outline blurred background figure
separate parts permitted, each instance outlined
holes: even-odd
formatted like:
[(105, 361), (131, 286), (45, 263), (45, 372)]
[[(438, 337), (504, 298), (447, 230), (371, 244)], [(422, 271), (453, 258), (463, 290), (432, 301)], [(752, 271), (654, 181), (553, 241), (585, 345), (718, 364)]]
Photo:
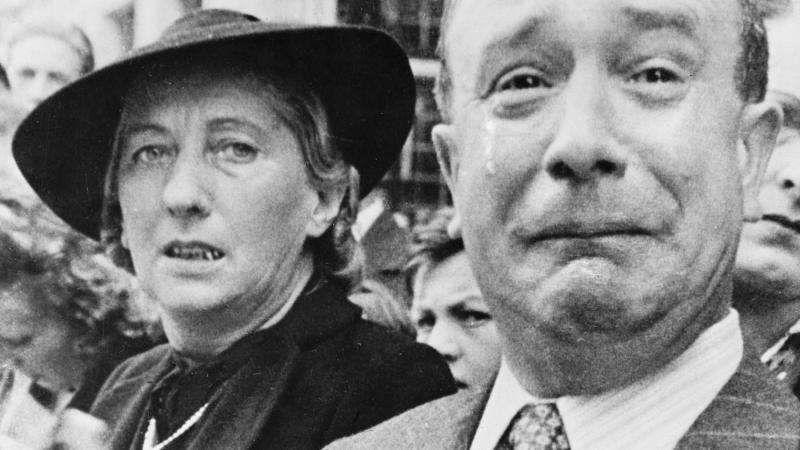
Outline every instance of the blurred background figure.
[(91, 43), (82, 30), (74, 25), (50, 19), (29, 22), (20, 27), (9, 39), (7, 49), (7, 70), (12, 94), (21, 104), (31, 109), (60, 88), (91, 71), (94, 67), (94, 57)]
[(759, 195), (759, 200), (763, 215), (760, 221), (744, 224), (736, 263), (734, 304), (739, 311), (746, 341), (769, 367), (777, 377), (792, 386), (796, 395), (800, 396), (800, 263), (800, 9), (797, 2), (778, 1), (764, 4), (773, 6), (775, 16), (766, 22), (770, 48), (769, 90), (768, 97), (780, 103), (784, 116), (784, 122)]
[(46, 403), (52, 403), (56, 397), (67, 398), (73, 407), (88, 411), (96, 393), (113, 367), (126, 358), (152, 347), (153, 343), (146, 333), (147, 324), (133, 308), (132, 303), (138, 294), (133, 277), (115, 266), (101, 253), (98, 245), (67, 227), (33, 196), (26, 186), (4, 182), (0, 195), (0, 356), (8, 364), (30, 377), (48, 396)]
[(400, 213), (392, 212), (389, 208), (385, 193), (382, 189), (377, 189), (368, 195), (360, 202), (358, 215), (352, 228), (352, 233), (360, 245), (363, 261), (363, 278), (349, 298), (354, 303), (361, 307), (363, 318), (407, 335), (413, 338), (416, 334), (408, 315), (410, 300), (406, 295), (404, 268), (409, 256), (411, 237), (407, 222)]
[(349, 300), (362, 308), (362, 318), (406, 335), (412, 338), (416, 337), (416, 331), (408, 315), (408, 308), (404, 305), (403, 300), (398, 298), (391, 289), (379, 281), (367, 278), (362, 280), (354, 292), (348, 296)]
[(415, 226), (413, 255), (408, 267), (408, 284), (412, 294), (411, 320), (417, 331), (417, 341), (432, 346), (444, 356), (460, 389), (488, 389), (496, 376), (500, 364), (501, 350), (496, 326), (479, 290), (468, 261), (461, 238), (453, 238), (448, 235), (447, 228), (453, 217), (453, 209), (445, 208), (434, 213), (429, 223)]

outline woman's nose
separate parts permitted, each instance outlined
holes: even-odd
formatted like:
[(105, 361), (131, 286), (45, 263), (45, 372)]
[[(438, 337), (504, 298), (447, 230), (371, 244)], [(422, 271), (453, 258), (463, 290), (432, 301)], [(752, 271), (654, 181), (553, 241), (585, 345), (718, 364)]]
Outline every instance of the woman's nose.
[(205, 217), (209, 212), (209, 201), (207, 191), (208, 178), (204, 180), (202, 162), (190, 155), (180, 154), (174, 161), (171, 168), (168, 172), (162, 195), (164, 204), (168, 212), (175, 217), (180, 218)]

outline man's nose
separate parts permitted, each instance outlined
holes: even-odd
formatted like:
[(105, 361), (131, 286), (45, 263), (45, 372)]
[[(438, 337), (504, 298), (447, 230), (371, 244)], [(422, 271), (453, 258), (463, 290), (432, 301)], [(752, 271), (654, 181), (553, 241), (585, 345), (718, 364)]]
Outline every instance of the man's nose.
[(545, 153), (543, 162), (545, 170), (554, 179), (580, 183), (607, 176), (622, 177), (626, 169), (626, 160), (614, 137), (614, 123), (619, 119), (613, 117), (613, 109), (610, 102), (608, 87), (604, 85), (604, 75), (593, 68), (583, 68), (577, 67), (562, 92), (561, 102), (558, 106), (554, 126), (556, 131)]
[(433, 327), (426, 343), (438, 351), (448, 363), (456, 361), (460, 356), (460, 350), (455, 338), (453, 327), (448, 324), (438, 321)]
[(167, 178), (164, 185), (162, 196), (162, 200), (168, 212), (174, 217), (187, 219), (197, 217), (204, 217), (208, 215), (210, 205), (207, 190), (208, 179), (204, 181), (202, 160), (187, 151), (181, 151), (176, 157), (167, 173)]

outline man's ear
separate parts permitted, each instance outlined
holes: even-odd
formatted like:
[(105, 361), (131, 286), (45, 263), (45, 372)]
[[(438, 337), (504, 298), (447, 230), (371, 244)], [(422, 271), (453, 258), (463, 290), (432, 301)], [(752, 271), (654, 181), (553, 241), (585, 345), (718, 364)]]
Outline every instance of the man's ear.
[(339, 213), (346, 190), (346, 186), (331, 188), (317, 191), (317, 203), (306, 229), (306, 235), (310, 237), (319, 237), (329, 228)]
[(744, 217), (745, 221), (754, 221), (760, 219), (761, 211), (758, 197), (768, 162), (774, 148), (783, 120), (782, 110), (776, 102), (768, 100), (759, 103), (746, 106), (742, 118), (742, 123), (740, 128), (739, 161), (740, 170), (742, 175)]
[(458, 181), (459, 173), (460, 154), (455, 137), (455, 131), (453, 125), (449, 124), (437, 124), (432, 130), (432, 139), (441, 171), (456, 205), (455, 214), (448, 226), (447, 230), (448, 234), (451, 238), (457, 238), (461, 237), (461, 220), (457, 205), (458, 203), (456, 186)]

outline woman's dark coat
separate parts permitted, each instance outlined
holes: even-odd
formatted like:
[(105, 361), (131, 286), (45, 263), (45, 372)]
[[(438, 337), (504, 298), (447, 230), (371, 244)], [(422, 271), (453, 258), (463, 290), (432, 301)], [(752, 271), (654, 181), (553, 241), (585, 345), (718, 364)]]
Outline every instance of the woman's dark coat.
[[(434, 350), (360, 319), (360, 309), (348, 302), (343, 292), (328, 282), (323, 282), (299, 298), (288, 314), (278, 325), (264, 332), (240, 368), (216, 390), (203, 417), (174, 448), (219, 449), (316, 449), (338, 438), (360, 431), (413, 407), (453, 392), (454, 384), (446, 364)], [(151, 392), (164, 376), (175, 369), (175, 357), (166, 344), (126, 361), (115, 370), (102, 389), (92, 409), (94, 415), (109, 422), (113, 430), (112, 449), (141, 449), (143, 436), (151, 415)]]

